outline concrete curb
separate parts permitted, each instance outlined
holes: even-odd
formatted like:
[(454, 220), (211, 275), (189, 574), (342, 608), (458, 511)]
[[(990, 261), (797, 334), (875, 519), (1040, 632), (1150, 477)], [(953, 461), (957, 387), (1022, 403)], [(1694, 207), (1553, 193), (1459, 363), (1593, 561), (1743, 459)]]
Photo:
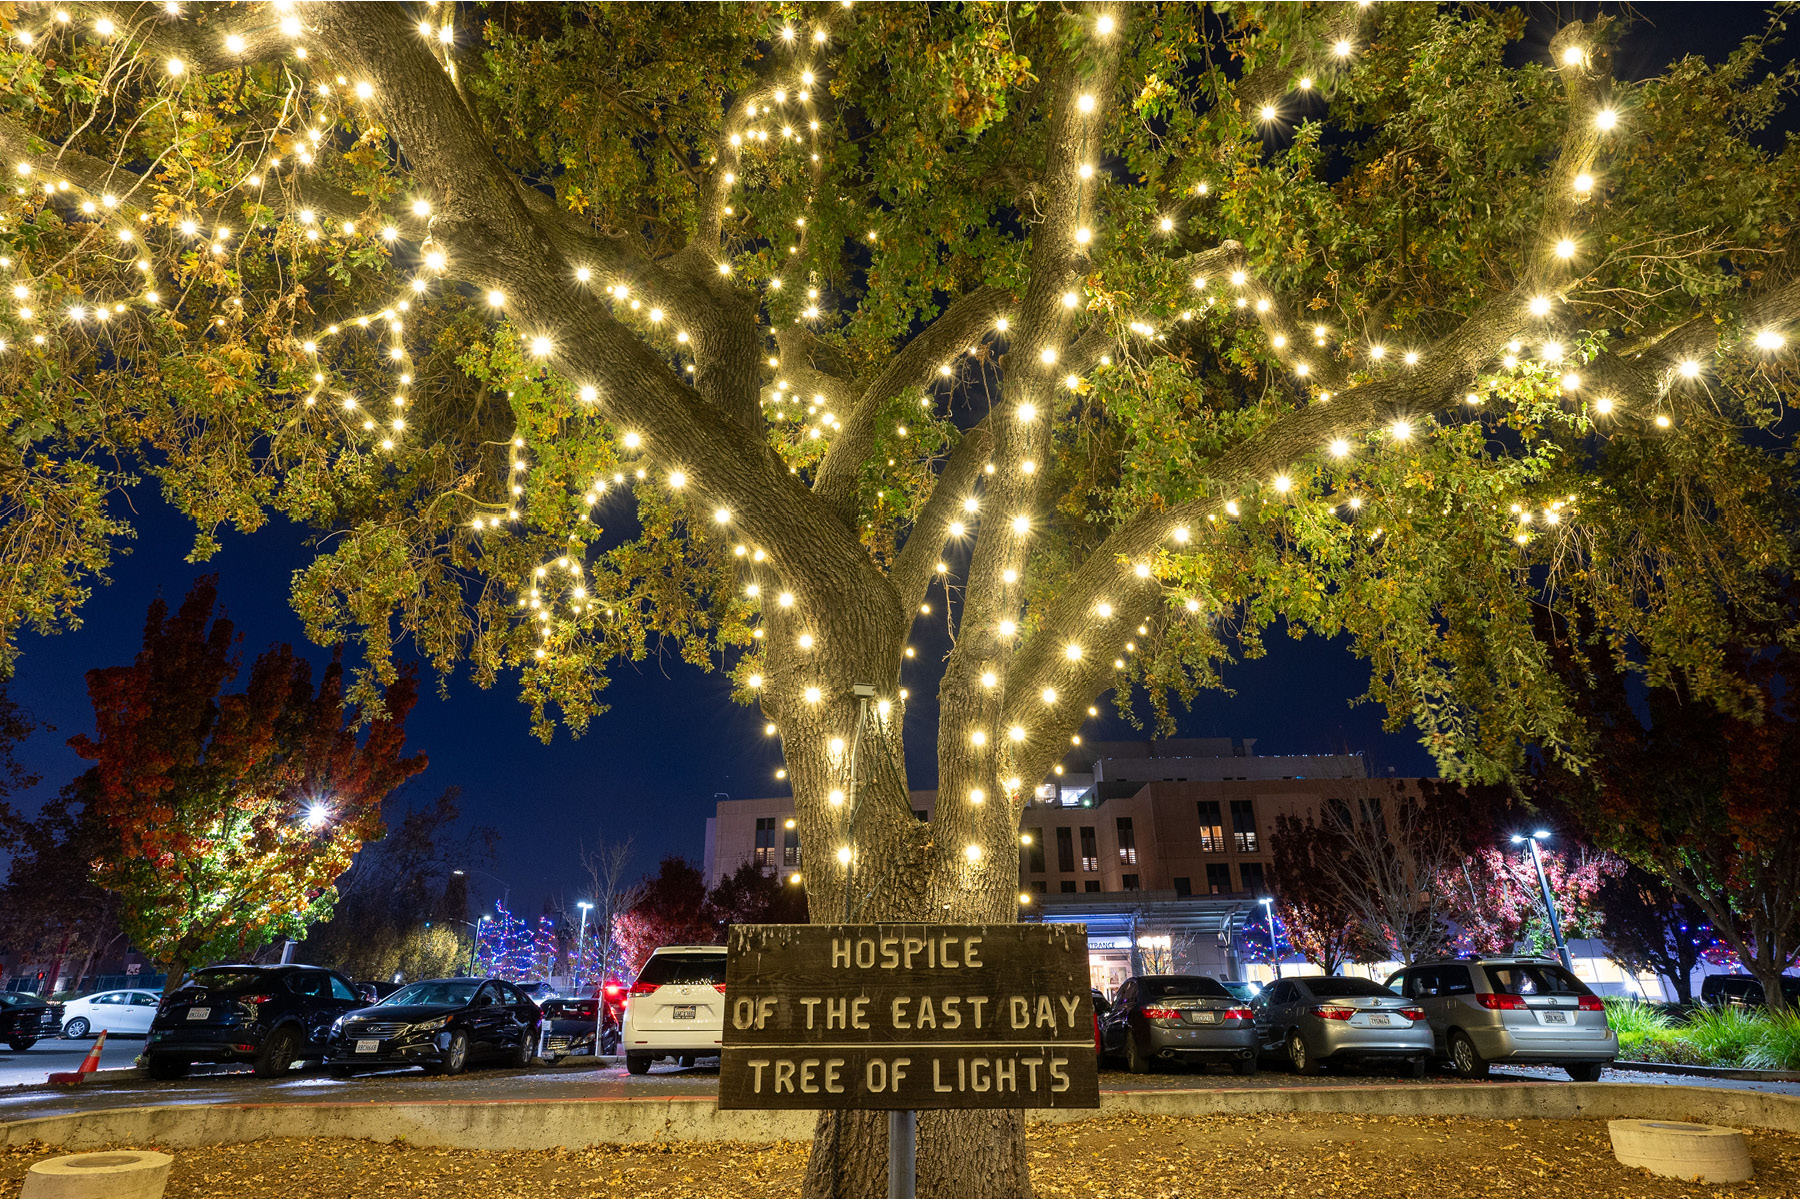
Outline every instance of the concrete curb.
[[(533, 1150), (615, 1143), (730, 1140), (752, 1142), (811, 1139), (816, 1114), (809, 1111), (719, 1111), (712, 1096), (668, 1095), (621, 1099), (370, 1102), (174, 1105), (102, 1110), (0, 1123), (0, 1146), (36, 1140), (73, 1150), (110, 1145), (173, 1147), (229, 1144), (276, 1137), (335, 1137), (407, 1142), (431, 1147)], [(1175, 1117), (1309, 1113), (1498, 1119), (1640, 1118), (1800, 1132), (1800, 1096), (1725, 1089), (1603, 1082), (1588, 1084), (1512, 1083), (1444, 1085), (1333, 1086), (1259, 1089), (1181, 1089), (1103, 1092), (1100, 1109), (1032, 1112), (1029, 1120), (1064, 1122), (1131, 1113)]]
[(1800, 1072), (1791, 1071), (1709, 1067), (1621, 1060), (1610, 1063), (1611, 1069), (1659, 1074), (1685, 1075), (1742, 1081), (1791, 1083), (1800, 1081)]

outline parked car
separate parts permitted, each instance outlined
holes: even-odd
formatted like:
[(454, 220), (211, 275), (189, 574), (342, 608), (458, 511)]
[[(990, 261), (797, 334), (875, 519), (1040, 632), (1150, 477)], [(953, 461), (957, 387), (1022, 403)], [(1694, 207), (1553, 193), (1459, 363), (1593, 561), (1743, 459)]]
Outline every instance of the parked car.
[(1486, 1077), (1493, 1062), (1557, 1065), (1578, 1081), (1594, 1081), (1618, 1054), (1618, 1044), (1601, 1001), (1577, 977), (1553, 960), (1535, 957), (1494, 956), (1420, 963), (1398, 972), (1386, 982), (1424, 1010), (1433, 1035), (1435, 1056), (1450, 1059), (1458, 1074), (1466, 1078)]
[(342, 1077), (364, 1069), (417, 1065), (429, 1073), (458, 1074), (474, 1061), (496, 1061), (517, 1067), (527, 1067), (536, 1052), (541, 1015), (538, 1006), (511, 983), (493, 978), (464, 977), (420, 981), (400, 988), (377, 1005), (357, 1008), (342, 1015), (332, 1026), (325, 1061), (330, 1073)]
[(682, 1066), (691, 1066), (696, 1058), (718, 1054), (723, 1032), (726, 952), (723, 946), (686, 945), (656, 948), (646, 962), (626, 996), (621, 1035), (628, 1071), (634, 1075), (645, 1075), (654, 1059), (674, 1056)]
[(194, 1062), (249, 1062), (258, 1076), (279, 1076), (304, 1059), (320, 1057), (335, 1019), (362, 1004), (349, 980), (334, 970), (299, 964), (221, 964), (197, 970), (165, 999), (146, 1039), (147, 1070), (153, 1079), (173, 1079), (185, 1076)]
[(40, 1038), (57, 1036), (61, 1028), (62, 1005), (50, 1002), (35, 994), (27, 992), (0, 991), (0, 1039), (16, 1051), (24, 1051), (36, 1043)]
[(541, 1006), (543, 1001), (563, 995), (555, 986), (545, 981), (518, 982), (513, 985), (524, 995), (535, 1003)]
[(1097, 988), (1090, 988), (1093, 1008), (1097, 1018), (1105, 1015), (1112, 1007), (1112, 1003), (1103, 991)]
[(1401, 1063), (1416, 1077), (1423, 1077), (1433, 1050), (1433, 1038), (1424, 1010), (1393, 991), (1368, 979), (1332, 976), (1279, 979), (1263, 991), (1253, 1005), (1259, 1051), (1266, 1056), (1283, 1056), (1298, 1074), (1317, 1075), (1327, 1063), (1350, 1061)]
[[(619, 1041), (619, 1027), (614, 1008), (598, 998), (576, 998), (560, 997), (547, 1000), (541, 1006), (543, 1017), (540, 1043), (542, 1056), (552, 1062), (573, 1055), (612, 1054), (617, 1052)], [(598, 1030), (600, 1047), (596, 1050), (595, 1039)]]
[(86, 1038), (97, 1030), (105, 1030), (110, 1034), (145, 1034), (149, 1032), (159, 1006), (159, 998), (155, 993), (133, 989), (94, 993), (65, 1003), (60, 1036), (73, 1039)]
[[(1766, 1003), (1766, 994), (1762, 983), (1752, 976), (1741, 974), (1718, 974), (1706, 976), (1703, 981), (1700, 998), (1703, 1003), (1715, 1006), (1748, 1007), (1763, 1007)], [(1783, 975), (1781, 985), (1782, 994), (1790, 1008), (1800, 1007), (1800, 977)]]
[(1129, 977), (1118, 989), (1110, 1009), (1100, 1021), (1101, 1053), (1123, 1056), (1129, 1072), (1147, 1073), (1155, 1061), (1226, 1062), (1239, 1074), (1253, 1074), (1257, 1067), (1253, 1012), (1213, 978), (1193, 975), (1157, 975)]

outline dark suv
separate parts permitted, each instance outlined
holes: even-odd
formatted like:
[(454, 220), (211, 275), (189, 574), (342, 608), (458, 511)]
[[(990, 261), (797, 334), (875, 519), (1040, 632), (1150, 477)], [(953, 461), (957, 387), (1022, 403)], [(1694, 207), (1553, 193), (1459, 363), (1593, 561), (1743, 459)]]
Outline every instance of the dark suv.
[(145, 1050), (149, 1074), (156, 1079), (182, 1078), (194, 1062), (249, 1062), (258, 1076), (280, 1076), (302, 1058), (321, 1057), (336, 1018), (365, 1004), (347, 978), (334, 971), (306, 965), (221, 964), (193, 972), (180, 988), (166, 996), (148, 1034)]

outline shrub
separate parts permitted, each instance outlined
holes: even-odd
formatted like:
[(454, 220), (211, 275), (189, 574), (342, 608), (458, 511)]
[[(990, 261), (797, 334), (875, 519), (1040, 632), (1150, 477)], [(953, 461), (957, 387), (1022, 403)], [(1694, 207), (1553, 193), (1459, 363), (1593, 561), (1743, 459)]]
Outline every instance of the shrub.
[(1778, 1016), (1773, 1014), (1763, 1017), (1761, 1035), (1757, 1043), (1745, 1058), (1745, 1065), (1756, 1069), (1779, 1070), (1800, 1070), (1800, 1013), (1788, 1012)]
[(1618, 1036), (1622, 1046), (1642, 1040), (1650, 1035), (1671, 1029), (1673, 1022), (1657, 1007), (1635, 998), (1616, 996), (1603, 997), (1609, 1025)]
[(1764, 1038), (1769, 1023), (1765, 1017), (1737, 1007), (1705, 1008), (1696, 1009), (1679, 1032), (1703, 1056), (1699, 1061), (1706, 1064), (1724, 1067), (1741, 1067)]

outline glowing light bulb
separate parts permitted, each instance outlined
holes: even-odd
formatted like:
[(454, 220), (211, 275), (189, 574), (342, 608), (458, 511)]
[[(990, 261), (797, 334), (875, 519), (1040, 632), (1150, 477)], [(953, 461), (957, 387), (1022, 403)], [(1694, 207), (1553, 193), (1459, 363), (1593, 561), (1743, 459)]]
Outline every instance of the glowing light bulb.
[(1050, 687), (1045, 687), (1041, 693), (1041, 698), (1045, 704), (1054, 704), (1057, 699), (1057, 694), (1054, 688)]
[(1576, 246), (1572, 239), (1564, 238), (1557, 242), (1554, 251), (1557, 257), (1564, 260), (1572, 259), (1576, 252)]
[(1697, 360), (1687, 359), (1681, 361), (1678, 365), (1679, 372), (1684, 378), (1693, 379), (1698, 377), (1701, 372), (1701, 365)]
[(1023, 534), (1029, 531), (1030, 527), (1030, 520), (1028, 516), (1022, 514), (1014, 517), (1011, 522), (1012, 531), (1016, 534)]
[(1267, 122), (1271, 122), (1275, 120), (1278, 112), (1273, 104), (1265, 104), (1260, 109), (1260, 116), (1262, 121)]
[(1329, 450), (1333, 457), (1340, 458), (1346, 457), (1350, 452), (1351, 447), (1347, 440), (1340, 438), (1334, 440), (1330, 443)]
[(486, 299), (488, 304), (493, 307), (498, 308), (503, 307), (506, 301), (506, 296), (501, 292), (496, 290), (492, 290), (487, 293)]
[(1029, 403), (1021, 403), (1017, 410), (1018, 419), (1023, 422), (1029, 422), (1036, 418), (1037, 410), (1035, 406)]
[(1592, 190), (1594, 183), (1593, 177), (1587, 173), (1580, 173), (1573, 179), (1573, 188), (1577, 194), (1586, 195)]
[(1767, 351), (1777, 351), (1783, 348), (1785, 344), (1785, 338), (1778, 332), (1772, 329), (1764, 329), (1755, 334), (1754, 343), (1757, 348)]
[(1594, 402), (1593, 407), (1595, 412), (1601, 415), (1605, 415), (1609, 414), (1613, 411), (1615, 404), (1614, 399), (1602, 397)]
[(1083, 113), (1090, 113), (1095, 110), (1096, 104), (1094, 96), (1090, 94), (1084, 94), (1078, 97), (1077, 106), (1078, 110)]
[(244, 51), (246, 44), (244, 40), (240, 35), (233, 34), (226, 36), (225, 45), (228, 52), (234, 55), (240, 54)]
[(851, 862), (852, 852), (849, 846), (843, 846), (838, 849), (837, 854), (837, 859), (839, 863), (846, 866)]
[(1531, 315), (1541, 317), (1547, 315), (1550, 310), (1551, 303), (1548, 297), (1542, 296), (1536, 296), (1530, 300), (1528, 308)]
[(807, 703), (817, 703), (820, 698), (820, 689), (815, 686), (810, 686), (805, 689), (803, 695)]
[(986, 745), (987, 737), (985, 731), (978, 729), (971, 732), (970, 737), (970, 742), (977, 747)]
[(1413, 431), (1411, 424), (1404, 420), (1397, 420), (1390, 427), (1391, 434), (1397, 441), (1403, 441), (1409, 438)]
[(1609, 131), (1616, 127), (1618, 119), (1616, 111), (1610, 108), (1606, 108), (1597, 113), (1595, 119), (1595, 126), (1602, 131)]
[(1065, 648), (1065, 657), (1071, 661), (1078, 661), (1081, 657), (1083, 652), (1081, 646), (1070, 642)]

